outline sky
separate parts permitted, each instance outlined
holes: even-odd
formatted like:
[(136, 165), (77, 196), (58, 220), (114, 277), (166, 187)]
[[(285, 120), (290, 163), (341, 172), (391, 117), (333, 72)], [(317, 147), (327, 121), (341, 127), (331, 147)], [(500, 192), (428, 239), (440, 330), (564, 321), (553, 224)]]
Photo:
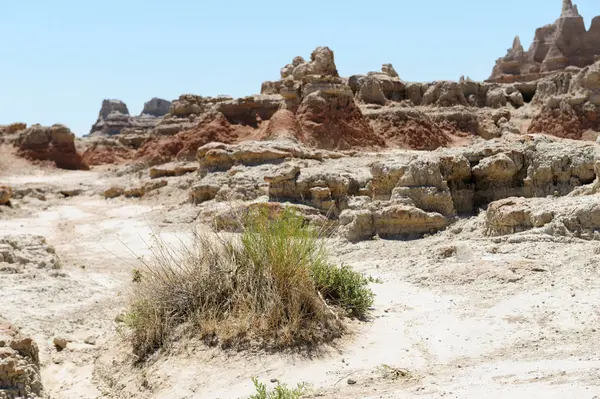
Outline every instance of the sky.
[[(325, 0), (286, 1), (192, 0), (165, 1), (149, 0), (106, 0), (100, 1), (64, 0), (0, 0), (0, 124), (18, 122), (67, 125), (79, 136), (87, 133), (97, 118), (103, 98), (124, 100), (131, 114), (139, 114), (145, 102), (154, 97), (172, 100), (185, 93), (213, 96), (223, 94), (239, 97), (259, 93), (262, 81), (279, 79), (279, 70), (299, 54), (308, 60), (314, 47), (325, 45), (334, 50), (338, 72), (344, 76), (380, 70), (382, 63), (392, 63), (402, 79), (408, 81), (458, 80), (461, 74), (480, 81), (488, 78), (497, 58), (504, 56), (518, 33), (525, 48), (529, 47), (536, 28), (552, 22), (561, 14), (561, 0), (510, 0), (496, 1), (464, 0), (460, 1), (430, 0), (329, 1)], [(588, 28), (593, 16), (600, 15), (600, 0), (575, 0)]]

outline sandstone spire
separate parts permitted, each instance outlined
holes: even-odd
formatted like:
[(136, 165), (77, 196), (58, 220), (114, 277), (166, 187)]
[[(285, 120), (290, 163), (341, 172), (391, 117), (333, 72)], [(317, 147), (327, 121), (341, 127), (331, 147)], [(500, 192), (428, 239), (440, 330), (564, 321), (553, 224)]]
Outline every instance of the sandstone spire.
[(562, 8), (561, 17), (575, 17), (579, 16), (578, 10), (577, 7), (572, 4), (572, 0), (563, 0)]
[(522, 44), (521, 43), (520, 38), (517, 34), (517, 37), (516, 35), (513, 41), (513, 45), (512, 48), (515, 49), (522, 48)]

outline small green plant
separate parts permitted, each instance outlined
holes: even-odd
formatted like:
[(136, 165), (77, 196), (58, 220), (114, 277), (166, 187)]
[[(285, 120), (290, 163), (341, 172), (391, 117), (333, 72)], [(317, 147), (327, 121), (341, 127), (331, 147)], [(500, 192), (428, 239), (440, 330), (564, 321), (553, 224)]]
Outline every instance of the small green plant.
[(336, 267), (329, 264), (315, 265), (312, 271), (317, 288), (328, 301), (346, 310), (352, 315), (356, 317), (364, 317), (373, 303), (374, 295), (372, 291), (368, 288), (368, 284), (375, 281), (371, 277), (367, 277), (353, 270), (347, 265)]
[(380, 372), (383, 377), (383, 378), (395, 380), (406, 377), (409, 375), (409, 371), (405, 369), (398, 368), (390, 366), (386, 364), (382, 364), (382, 365), (378, 367), (378, 371)]
[(284, 384), (277, 382), (277, 386), (272, 390), (268, 392), (266, 385), (260, 382), (259, 382), (257, 378), (252, 379), (255, 389), (256, 389), (256, 393), (250, 396), (248, 399), (297, 399), (302, 397), (302, 395), (306, 393), (306, 384), (298, 384), (296, 388), (294, 389), (289, 388)]
[(142, 275), (142, 274), (140, 270), (141, 269), (135, 268), (132, 271), (132, 282), (134, 283), (138, 283), (141, 281)]

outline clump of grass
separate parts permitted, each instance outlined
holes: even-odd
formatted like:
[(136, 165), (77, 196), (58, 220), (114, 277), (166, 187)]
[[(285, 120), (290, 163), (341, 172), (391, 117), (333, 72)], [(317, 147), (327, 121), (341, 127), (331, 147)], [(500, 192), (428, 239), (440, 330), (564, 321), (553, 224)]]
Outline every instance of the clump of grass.
[(378, 367), (378, 370), (384, 378), (389, 379), (395, 380), (409, 376), (409, 371), (405, 369), (394, 367), (386, 364), (382, 364), (382, 365)]
[(373, 295), (368, 287), (369, 279), (347, 267), (338, 267), (329, 263), (319, 231), (308, 225), (291, 209), (274, 216), (261, 210), (248, 214), (243, 233), (239, 236), (197, 235), (191, 245), (176, 249), (166, 245), (159, 240), (153, 250), (153, 260), (135, 273), (130, 307), (125, 319), (135, 354), (142, 358), (168, 344), (172, 335), (183, 331), (203, 338), (210, 344), (220, 343), (223, 347), (242, 346), (254, 342), (270, 348), (310, 346), (339, 337), (345, 330), (340, 317), (341, 309), (354, 316), (363, 317), (373, 302)]
[(255, 378), (252, 379), (255, 389), (256, 389), (256, 393), (250, 396), (248, 399), (297, 399), (302, 397), (302, 395), (306, 393), (306, 384), (298, 384), (295, 389), (288, 388), (285, 384), (281, 384), (278, 382), (276, 387), (272, 391), (267, 391), (267, 388), (265, 384), (261, 383)]

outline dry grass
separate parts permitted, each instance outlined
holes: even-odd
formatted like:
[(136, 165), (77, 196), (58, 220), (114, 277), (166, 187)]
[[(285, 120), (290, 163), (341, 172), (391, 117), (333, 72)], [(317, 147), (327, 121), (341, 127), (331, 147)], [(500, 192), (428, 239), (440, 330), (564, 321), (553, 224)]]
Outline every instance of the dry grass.
[(174, 332), (181, 331), (201, 337), (209, 344), (225, 347), (240, 346), (257, 343), (269, 348), (312, 346), (339, 337), (344, 331), (344, 325), (340, 317), (342, 308), (357, 316), (363, 316), (372, 301), (372, 293), (367, 287), (369, 280), (347, 268), (339, 268), (329, 264), (318, 231), (304, 224), (303, 219), (289, 210), (274, 218), (263, 211), (249, 214), (244, 232), (240, 236), (198, 235), (191, 246), (175, 249), (160, 243), (154, 248), (153, 261), (136, 272), (131, 297), (131, 303), (126, 321), (135, 354), (142, 358), (168, 344)]

